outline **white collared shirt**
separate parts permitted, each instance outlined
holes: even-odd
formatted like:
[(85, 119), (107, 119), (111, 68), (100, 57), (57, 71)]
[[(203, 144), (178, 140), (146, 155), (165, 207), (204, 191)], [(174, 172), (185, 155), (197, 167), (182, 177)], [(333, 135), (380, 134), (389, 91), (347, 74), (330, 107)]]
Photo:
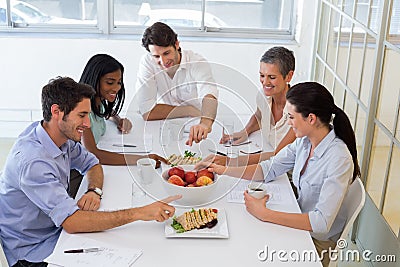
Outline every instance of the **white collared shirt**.
[(344, 213), (339, 211), (352, 179), (354, 166), (351, 155), (345, 143), (335, 135), (334, 130), (331, 130), (327, 136), (322, 140), (314, 150), (314, 155), (309, 159), (308, 164), (302, 176), (300, 174), (310, 153), (311, 145), (308, 137), (298, 138), (291, 144), (282, 149), (277, 155), (269, 160), (260, 163), (262, 168), (265, 180), (267, 182), (288, 171), (293, 169), (293, 182), (298, 191), (298, 203), (302, 212), (308, 214), (312, 229), (311, 235), (316, 239), (325, 241), (329, 239), (336, 242), (345, 225), (346, 217)]
[(139, 106), (139, 112), (143, 114), (150, 111), (156, 104), (166, 104), (174, 106), (187, 105), (192, 105), (201, 110), (201, 105), (203, 97), (208, 94), (218, 97), (218, 92), (216, 84), (211, 71), (209, 63), (201, 56), (189, 50), (183, 50), (181, 56), (181, 62), (173, 78), (170, 78), (168, 74), (155, 62), (150, 53), (143, 56), (139, 67), (136, 84), (137, 102)]
[(260, 128), (263, 138), (263, 142), (268, 142), (263, 144), (263, 148), (266, 149), (272, 147), (274, 150), (286, 135), (290, 129), (290, 127), (287, 123), (287, 117), (283, 116), (278, 122), (275, 122), (271, 111), (272, 103), (272, 97), (266, 96), (259, 90), (256, 97), (256, 101), (257, 107), (261, 113), (261, 123)]

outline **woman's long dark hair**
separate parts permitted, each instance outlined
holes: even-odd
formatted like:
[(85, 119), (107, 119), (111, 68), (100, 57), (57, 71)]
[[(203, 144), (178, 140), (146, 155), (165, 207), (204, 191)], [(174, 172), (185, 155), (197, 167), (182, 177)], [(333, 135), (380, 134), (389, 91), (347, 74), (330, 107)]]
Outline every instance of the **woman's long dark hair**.
[[(91, 98), (91, 107), (94, 114), (100, 117), (103, 117), (107, 119), (112, 116), (119, 114), (122, 108), (125, 98), (125, 89), (123, 79), (124, 69), (123, 65), (114, 58), (106, 54), (98, 54), (90, 58), (85, 67), (82, 74), (79, 82), (90, 85), (95, 89), (96, 95)], [(100, 88), (100, 78), (109, 73), (113, 72), (119, 70), (121, 71), (121, 88), (117, 94), (116, 98), (114, 102), (109, 102), (103, 98), (101, 101), (105, 109), (103, 113), (102, 111), (101, 113), (100, 106), (96, 105), (95, 97), (101, 97)]]
[(334, 113), (333, 125), (336, 135), (345, 143), (351, 154), (354, 166), (353, 177), (353, 181), (358, 176), (360, 176), (360, 169), (358, 163), (357, 156), (356, 141), (353, 129), (348, 117), (344, 111), (335, 105), (333, 96), (331, 94), (324, 86), (316, 82), (307, 82), (294, 85), (287, 93), (286, 98), (289, 103), (295, 106), (296, 112), (301, 113), (303, 117), (307, 117), (311, 113), (315, 114), (323, 124), (328, 126)]

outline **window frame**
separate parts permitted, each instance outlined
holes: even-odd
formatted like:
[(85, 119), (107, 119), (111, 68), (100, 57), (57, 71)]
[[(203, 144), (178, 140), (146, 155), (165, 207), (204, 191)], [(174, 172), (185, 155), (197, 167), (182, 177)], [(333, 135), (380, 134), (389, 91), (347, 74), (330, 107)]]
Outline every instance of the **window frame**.
[[(114, 0), (97, 0), (97, 15), (98, 19), (96, 24), (38, 24), (30, 25), (11, 22), (10, 0), (5, 0), (7, 8), (7, 23), (0, 25), (0, 33), (49, 33), (94, 34), (104, 37), (111, 38), (119, 36), (141, 36), (146, 27), (141, 25), (114, 25)], [(282, 41), (291, 41), (295, 40), (295, 34), (297, 20), (298, 4), (299, 0), (287, 0), (292, 2), (290, 21), (288, 30), (278, 30), (255, 28), (218, 28), (205, 26), (203, 21), (201, 28), (173, 27), (179, 34), (179, 36), (185, 37), (204, 38), (208, 40), (229, 39), (233, 40), (237, 39), (243, 41), (242, 39), (248, 39), (249, 42), (253, 41), (268, 40), (273, 41), (277, 40)], [(202, 3), (202, 12), (205, 13), (205, 8), (206, 0), (200, 0)]]

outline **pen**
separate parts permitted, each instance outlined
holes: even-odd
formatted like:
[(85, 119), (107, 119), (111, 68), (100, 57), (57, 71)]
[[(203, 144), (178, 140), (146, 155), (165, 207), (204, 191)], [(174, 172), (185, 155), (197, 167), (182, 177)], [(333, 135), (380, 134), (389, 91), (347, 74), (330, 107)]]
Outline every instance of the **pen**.
[(253, 142), (251, 141), (245, 141), (247, 142), (238, 143), (240, 144), (236, 144), (230, 143), (232, 144), (227, 144), (223, 145), (226, 147), (233, 146), (239, 146), (249, 144)]
[(219, 155), (226, 156), (226, 154), (222, 152), (212, 149), (207, 149), (211, 152)]
[(87, 248), (85, 249), (79, 249), (65, 250), (64, 253), (82, 253), (97, 252), (102, 250), (104, 249), (98, 248)]
[(113, 146), (120, 147), (138, 147), (136, 145), (130, 144), (113, 144)]

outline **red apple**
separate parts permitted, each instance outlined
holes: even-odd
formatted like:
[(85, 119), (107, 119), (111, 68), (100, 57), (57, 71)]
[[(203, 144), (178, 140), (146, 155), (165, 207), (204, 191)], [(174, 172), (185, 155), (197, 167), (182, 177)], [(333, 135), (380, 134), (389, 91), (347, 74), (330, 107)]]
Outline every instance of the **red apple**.
[(214, 175), (211, 171), (210, 173), (207, 169), (201, 169), (203, 170), (199, 170), (197, 173), (197, 177), (206, 176), (212, 179), (213, 181), (214, 179)]
[(187, 171), (185, 174), (185, 181), (189, 184), (195, 183), (197, 179), (197, 173), (194, 171)]
[(185, 186), (186, 184), (182, 179), (182, 178), (176, 175), (172, 175), (170, 178), (169, 176), (168, 183), (174, 184), (180, 186)]
[(184, 179), (185, 175), (185, 172), (182, 167), (177, 166), (172, 168), (168, 171), (169, 178), (170, 177), (174, 175), (176, 175), (183, 179)]

